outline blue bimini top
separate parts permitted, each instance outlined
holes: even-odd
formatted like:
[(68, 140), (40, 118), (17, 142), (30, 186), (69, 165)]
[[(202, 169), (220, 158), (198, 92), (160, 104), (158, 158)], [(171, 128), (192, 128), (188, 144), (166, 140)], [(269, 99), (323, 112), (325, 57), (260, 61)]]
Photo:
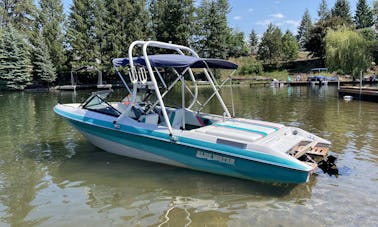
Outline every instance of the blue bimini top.
[[(238, 65), (228, 61), (219, 59), (197, 58), (197, 57), (175, 54), (161, 54), (157, 55), (149, 55), (148, 58), (152, 67), (164, 67), (181, 68), (185, 68), (189, 67), (194, 68), (203, 68), (210, 67), (208, 68), (231, 69), (237, 69)], [(112, 60), (113, 65), (118, 67), (121, 66), (126, 66), (131, 64), (128, 58), (116, 58)], [(145, 58), (141, 56), (137, 57), (133, 57), (133, 61), (135, 65), (139, 65), (146, 66)]]

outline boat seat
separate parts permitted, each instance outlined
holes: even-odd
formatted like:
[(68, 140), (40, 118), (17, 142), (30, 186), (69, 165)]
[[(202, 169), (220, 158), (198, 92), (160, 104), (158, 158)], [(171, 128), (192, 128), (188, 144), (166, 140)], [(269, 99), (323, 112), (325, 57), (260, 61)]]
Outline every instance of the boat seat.
[(152, 114), (141, 115), (138, 120), (140, 122), (142, 122), (148, 124), (152, 124), (157, 125), (157, 123), (158, 125), (159, 115), (155, 113), (150, 113)]
[(172, 128), (179, 129), (182, 127), (183, 114), (184, 110), (182, 109), (176, 109), (171, 111), (170, 111), (168, 115), (170, 123), (171, 123)]

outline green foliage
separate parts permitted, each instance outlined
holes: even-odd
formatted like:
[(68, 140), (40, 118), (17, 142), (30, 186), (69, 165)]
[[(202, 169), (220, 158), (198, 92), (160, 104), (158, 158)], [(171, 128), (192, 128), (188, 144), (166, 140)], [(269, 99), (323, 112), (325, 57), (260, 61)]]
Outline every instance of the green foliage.
[(108, 65), (104, 68), (106, 72), (113, 72), (113, 70), (110, 63), (112, 58), (121, 57), (126, 57), (128, 52), (128, 47), (134, 40), (146, 40), (148, 35), (150, 32), (147, 27), (149, 16), (146, 7), (146, 0), (140, 0), (130, 1), (128, 0), (104, 0), (104, 10), (99, 10), (97, 17), (103, 16), (103, 39), (101, 39), (100, 33), (97, 33), (98, 40), (100, 40), (101, 48), (101, 57), (100, 58), (102, 63)]
[(362, 69), (363, 72), (368, 68), (371, 58), (370, 54), (368, 50), (368, 42), (358, 33), (346, 27), (344, 27), (338, 30), (328, 30), (326, 37), (326, 64), (329, 69), (333, 71), (342, 71), (343, 73), (350, 74), (356, 77)]
[(10, 25), (3, 30), (0, 30), (0, 89), (19, 90), (23, 90), (26, 86), (31, 84), (32, 77), (31, 72), (32, 67), (30, 62), (30, 58), (27, 43), (26, 45), (24, 37), (14, 28)]
[(72, 53), (74, 61), (71, 63), (74, 69), (75, 68), (86, 65), (96, 66), (96, 59), (99, 54), (96, 47), (97, 43), (96, 34), (95, 32), (97, 28), (96, 19), (98, 19), (94, 17), (94, 0), (80, 1), (82, 0), (74, 0), (71, 8), (71, 12), (69, 16), (68, 23), (68, 28), (67, 32), (68, 40), (72, 49)]
[(244, 34), (243, 32), (235, 31), (229, 36), (229, 40), (227, 42), (229, 46), (228, 51), (228, 57), (234, 57), (247, 56), (249, 53), (248, 47), (244, 41)]
[(370, 27), (374, 24), (373, 20), (373, 16), (372, 12), (370, 8), (366, 2), (366, 0), (359, 0), (357, 4), (356, 11), (354, 19), (355, 24), (357, 29), (363, 28)]
[(42, 34), (39, 34), (38, 38), (33, 48), (32, 55), (33, 63), (32, 61), (33, 67), (33, 79), (34, 83), (40, 84), (44, 84), (46, 83), (48, 84), (56, 80), (56, 72), (53, 64), (50, 58), (49, 52), (47, 46), (44, 42), (44, 40)]
[(305, 44), (308, 42), (310, 34), (310, 32), (313, 26), (312, 23), (310, 15), (308, 9), (306, 9), (301, 21), (300, 25), (298, 28), (297, 40), (301, 48), (304, 48)]
[(34, 0), (25, 0), (21, 1), (17, 0), (0, 0), (0, 23), (4, 25), (5, 27), (9, 26), (13, 26), (17, 30), (21, 31), (29, 37), (31, 34), (34, 21), (37, 15)]
[(373, 22), (376, 28), (377, 26), (378, 28), (378, 1), (376, 0), (373, 3), (372, 13), (373, 17)]
[(42, 37), (41, 37), (46, 45), (51, 61), (56, 67), (58, 72), (64, 70), (65, 57), (64, 52), (63, 42), (64, 40), (63, 29), (65, 18), (63, 11), (63, 6), (61, 0), (39, 0), (40, 6), (39, 21), (42, 33)]
[(170, 42), (182, 45), (188, 45), (192, 43), (191, 38), (193, 34), (194, 30), (194, 11), (193, 0), (166, 0), (162, 1), (156, 0), (152, 0), (150, 3), (151, 23), (153, 35), (154, 39), (165, 42)]
[(371, 28), (361, 28), (363, 29), (359, 29), (358, 31), (365, 39), (365, 40), (369, 41), (373, 41), (377, 40), (377, 33)]
[(331, 13), (332, 17), (338, 17), (345, 21), (348, 24), (352, 24), (352, 18), (350, 12), (350, 6), (348, 1), (346, 0), (336, 0), (334, 7), (331, 9)]
[(327, 5), (327, 0), (322, 0), (319, 6), (318, 13), (319, 20), (325, 20), (329, 18), (330, 14), (330, 12)]
[(256, 74), (254, 75), (259, 75), (263, 73), (263, 67), (261, 63), (255, 60), (255, 58), (248, 58), (247, 57), (248, 61), (243, 62), (241, 66), (238, 68), (237, 73), (239, 75), (251, 75)]
[(325, 54), (325, 37), (328, 29), (336, 29), (341, 26), (347, 26), (347, 24), (345, 20), (339, 17), (335, 17), (331, 16), (328, 19), (324, 20), (319, 20), (315, 25), (310, 31), (309, 38), (308, 42), (304, 46), (306, 50), (310, 51), (313, 56), (316, 57), (324, 58)]
[(270, 63), (276, 62), (281, 59), (282, 51), (282, 33), (280, 29), (272, 24), (269, 24), (267, 29), (264, 33), (260, 43), (259, 45), (258, 56), (259, 59), (267, 62)]
[(229, 11), (229, 5), (227, 0), (203, 0), (197, 9), (197, 17), (196, 32), (194, 40), (195, 48), (201, 56), (206, 57), (220, 58), (224, 59), (227, 57), (229, 44), (226, 42), (229, 38), (231, 30), (228, 26), (227, 21), (227, 14)]
[(283, 34), (282, 41), (282, 49), (283, 59), (287, 61), (291, 60), (295, 60), (297, 58), (299, 50), (299, 47), (297, 42), (295, 38), (291, 32), (288, 29), (284, 35)]
[(252, 47), (256, 47), (258, 44), (258, 37), (255, 31), (254, 30), (253, 28), (251, 32), (249, 35), (249, 45)]

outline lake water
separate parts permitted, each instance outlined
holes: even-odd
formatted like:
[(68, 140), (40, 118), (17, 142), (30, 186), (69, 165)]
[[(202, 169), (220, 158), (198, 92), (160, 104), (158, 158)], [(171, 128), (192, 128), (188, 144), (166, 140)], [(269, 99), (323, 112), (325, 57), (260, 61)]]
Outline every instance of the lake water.
[[(56, 103), (81, 102), (88, 96), (90, 91), (37, 93), (0, 93), (0, 226), (305, 226), (378, 226), (377, 200), (378, 202), (378, 103), (354, 101), (348, 102), (338, 98), (335, 86), (324, 87), (291, 87), (287, 88), (249, 87), (234, 88), (236, 116), (266, 120), (301, 127), (333, 142), (332, 154), (338, 158), (337, 163), (340, 173), (338, 177), (330, 176), (319, 171), (307, 184), (295, 186), (267, 184), (198, 172), (170, 166), (135, 160), (110, 154), (95, 147), (53, 112), (52, 108)], [(210, 104), (209, 110), (219, 112), (219, 107)], [(204, 88), (201, 93), (208, 96), (208, 90)], [(116, 90), (117, 95), (122, 96), (122, 91)]]

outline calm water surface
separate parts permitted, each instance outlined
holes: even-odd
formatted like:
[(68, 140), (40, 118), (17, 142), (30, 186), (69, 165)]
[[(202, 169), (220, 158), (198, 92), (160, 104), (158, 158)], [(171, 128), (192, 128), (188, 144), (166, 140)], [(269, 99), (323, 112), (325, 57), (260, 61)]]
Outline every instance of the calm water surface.
[[(306, 184), (295, 186), (266, 184), (209, 174), (131, 159), (106, 153), (92, 145), (52, 111), (55, 103), (82, 102), (88, 95), (90, 91), (37, 93), (0, 93), (0, 226), (305, 226), (378, 226), (377, 206), (378, 192), (378, 103), (353, 101), (347, 102), (337, 98), (335, 86), (318, 88), (304, 87), (280, 88), (246, 87), (234, 88), (237, 116), (272, 121), (300, 127), (310, 131), (333, 142), (332, 154), (338, 157), (337, 162), (341, 175), (337, 177), (319, 173)], [(215, 112), (221, 111), (217, 105), (211, 105), (208, 110)], [(205, 97), (209, 92), (206, 88), (200, 91)], [(123, 91), (116, 91), (116, 95), (121, 96)]]

